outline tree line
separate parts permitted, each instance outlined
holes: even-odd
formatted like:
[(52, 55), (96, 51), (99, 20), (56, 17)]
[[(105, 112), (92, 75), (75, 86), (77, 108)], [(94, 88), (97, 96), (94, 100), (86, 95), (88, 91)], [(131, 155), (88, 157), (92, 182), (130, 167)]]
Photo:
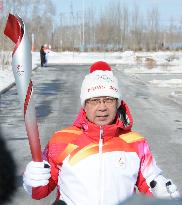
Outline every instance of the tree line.
[[(46, 44), (51, 45), (52, 49), (56, 51), (63, 51), (67, 50), (74, 51), (119, 51), (132, 50), (137, 51), (141, 50), (150, 51), (156, 51), (162, 49), (181, 49), (182, 35), (182, 19), (178, 22), (174, 21), (173, 16), (165, 25), (161, 20), (159, 11), (157, 7), (150, 8), (146, 13), (141, 12), (140, 7), (136, 4), (131, 8), (121, 4), (119, 0), (112, 1), (102, 9), (98, 9), (97, 7), (84, 8), (81, 3), (80, 10), (74, 10), (71, 1), (69, 12), (61, 12), (56, 15), (56, 9), (51, 0), (5, 0), (0, 15), (0, 30), (1, 34), (0, 39), (0, 49), (10, 49), (13, 45), (3, 36), (3, 32), (7, 18), (8, 12), (17, 13), (22, 17), (28, 29), (30, 40), (30, 42), (34, 41), (35, 49), (39, 50), (42, 45)], [(180, 43), (175, 47), (170, 46), (178, 43)]]

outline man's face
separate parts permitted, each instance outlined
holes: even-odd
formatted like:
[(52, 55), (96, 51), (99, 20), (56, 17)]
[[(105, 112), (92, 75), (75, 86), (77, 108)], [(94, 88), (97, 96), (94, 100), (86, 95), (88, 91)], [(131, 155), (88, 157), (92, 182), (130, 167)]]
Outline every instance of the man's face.
[(112, 124), (116, 116), (118, 102), (116, 98), (108, 97), (94, 97), (96, 98), (91, 98), (85, 101), (85, 108), (86, 116), (89, 121), (98, 125), (100, 125), (99, 126)]

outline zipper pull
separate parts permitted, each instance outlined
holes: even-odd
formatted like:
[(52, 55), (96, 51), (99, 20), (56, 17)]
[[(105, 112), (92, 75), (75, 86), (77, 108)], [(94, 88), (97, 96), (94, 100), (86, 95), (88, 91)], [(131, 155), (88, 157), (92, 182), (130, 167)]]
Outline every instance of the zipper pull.
[(103, 140), (103, 129), (101, 125), (100, 127), (100, 133), (99, 146), (99, 153), (102, 154)]
[(100, 128), (100, 140), (103, 140), (103, 129), (101, 125)]

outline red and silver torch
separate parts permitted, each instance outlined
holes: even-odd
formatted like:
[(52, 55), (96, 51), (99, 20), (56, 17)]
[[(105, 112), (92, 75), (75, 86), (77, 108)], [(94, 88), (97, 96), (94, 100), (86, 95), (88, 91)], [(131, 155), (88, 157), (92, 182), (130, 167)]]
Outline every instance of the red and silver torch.
[(26, 129), (33, 161), (42, 161), (41, 148), (38, 128), (36, 116), (35, 107), (33, 101), (33, 85), (31, 79), (32, 65), (32, 61), (31, 48), (29, 42), (28, 37), (23, 20), (19, 16), (15, 15), (9, 14), (4, 32), (4, 34), (12, 40), (15, 44), (15, 46), (12, 55), (12, 67), (15, 80), (17, 88), (19, 99), (24, 113), (24, 117)]

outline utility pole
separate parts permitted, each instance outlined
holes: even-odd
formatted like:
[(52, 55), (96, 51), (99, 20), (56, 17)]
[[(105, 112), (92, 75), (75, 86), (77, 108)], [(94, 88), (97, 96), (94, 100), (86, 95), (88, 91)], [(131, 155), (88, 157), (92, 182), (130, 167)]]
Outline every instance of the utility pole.
[(52, 27), (52, 33), (51, 38), (52, 48), (56, 49), (55, 48), (55, 46), (54, 39), (55, 41), (54, 37), (55, 27), (53, 22)]
[(63, 15), (65, 14), (61, 13), (60, 14), (60, 30), (61, 28), (60, 33), (60, 41), (61, 53), (63, 50)]
[(85, 32), (85, 24), (84, 26), (85, 22), (85, 2), (86, 1), (82, 0), (82, 50), (84, 53), (85, 47), (85, 34), (84, 36)]
[(36, 51), (35, 50), (35, 37), (33, 32), (32, 34), (32, 52)]

